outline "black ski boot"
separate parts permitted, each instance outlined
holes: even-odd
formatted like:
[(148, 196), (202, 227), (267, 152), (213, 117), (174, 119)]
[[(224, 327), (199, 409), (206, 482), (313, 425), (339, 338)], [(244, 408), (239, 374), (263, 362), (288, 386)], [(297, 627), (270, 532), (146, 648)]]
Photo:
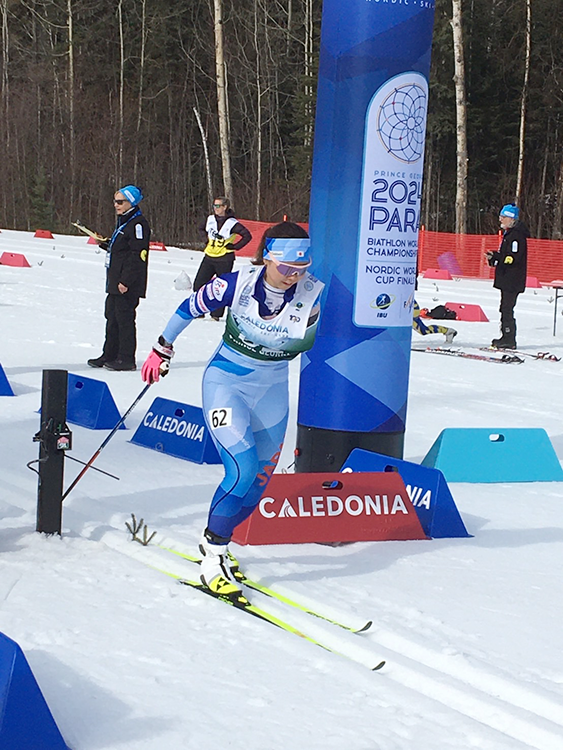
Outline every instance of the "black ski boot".
[(107, 369), (114, 371), (136, 371), (136, 366), (135, 362), (127, 361), (121, 359), (117, 359), (110, 362), (105, 362), (103, 366), (106, 370)]
[(517, 349), (516, 338), (516, 325), (506, 325), (502, 327), (502, 334), (501, 338), (493, 339), (491, 343), (492, 346), (498, 349)]
[(101, 356), (97, 358), (93, 358), (88, 360), (87, 363), (90, 367), (96, 368), (100, 368), (104, 367), (104, 366), (107, 361), (106, 357), (102, 354)]

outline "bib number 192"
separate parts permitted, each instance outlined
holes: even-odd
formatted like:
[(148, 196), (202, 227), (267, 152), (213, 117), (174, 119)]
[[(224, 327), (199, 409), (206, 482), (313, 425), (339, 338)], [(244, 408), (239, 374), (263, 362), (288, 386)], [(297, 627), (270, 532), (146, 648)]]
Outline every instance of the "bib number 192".
[(231, 426), (232, 422), (232, 408), (216, 408), (209, 411), (209, 420), (212, 427), (214, 429)]

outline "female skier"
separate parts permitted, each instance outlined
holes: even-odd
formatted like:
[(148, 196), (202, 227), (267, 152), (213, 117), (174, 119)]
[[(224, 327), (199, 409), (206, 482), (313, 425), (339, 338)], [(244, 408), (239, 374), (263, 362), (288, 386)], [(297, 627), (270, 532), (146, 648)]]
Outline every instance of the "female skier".
[(235, 527), (247, 518), (258, 504), (278, 460), (285, 434), (288, 416), (288, 361), (313, 346), (320, 310), (319, 299), (324, 285), (307, 271), (311, 263), (309, 237), (302, 228), (291, 222), (282, 222), (266, 230), (260, 244), (262, 265), (249, 266), (213, 279), (183, 302), (172, 316), (142, 367), (142, 379), (149, 384), (158, 380), (174, 355), (173, 342), (193, 319), (222, 307), (230, 308), (221, 344), (206, 367), (203, 378), (203, 410), (207, 425), (225, 468), (225, 476), (214, 494), (201, 544), (201, 581), (213, 591), (236, 599), (242, 593), (228, 565), (227, 547)]

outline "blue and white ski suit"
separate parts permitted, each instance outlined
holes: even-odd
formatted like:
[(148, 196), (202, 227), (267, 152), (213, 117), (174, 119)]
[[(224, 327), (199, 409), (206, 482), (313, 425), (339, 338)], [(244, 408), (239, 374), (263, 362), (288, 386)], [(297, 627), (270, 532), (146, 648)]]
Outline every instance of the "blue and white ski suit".
[(208, 531), (226, 540), (230, 539), (234, 528), (249, 516), (257, 505), (276, 466), (285, 435), (288, 416), (288, 361), (313, 346), (320, 311), (319, 298), (325, 285), (308, 273), (284, 293), (278, 312), (269, 308), (267, 290), (264, 285), (265, 268), (251, 266), (215, 279), (187, 298), (174, 313), (162, 335), (171, 344), (193, 319), (221, 307), (229, 308), (223, 341), (208, 364), (203, 377), (203, 410), (207, 425), (225, 468), (225, 476), (212, 498), (208, 521)]

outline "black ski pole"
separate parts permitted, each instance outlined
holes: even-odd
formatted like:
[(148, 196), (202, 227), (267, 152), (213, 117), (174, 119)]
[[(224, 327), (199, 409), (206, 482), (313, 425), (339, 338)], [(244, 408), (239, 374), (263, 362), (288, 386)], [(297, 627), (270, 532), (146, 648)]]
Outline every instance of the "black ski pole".
[(152, 384), (153, 383), (148, 383), (143, 389), (131, 405), (112, 430), (73, 481), (61, 497), (61, 503), (65, 499), (92, 465), (104, 448), (109, 442), (121, 425), (146, 393)]

